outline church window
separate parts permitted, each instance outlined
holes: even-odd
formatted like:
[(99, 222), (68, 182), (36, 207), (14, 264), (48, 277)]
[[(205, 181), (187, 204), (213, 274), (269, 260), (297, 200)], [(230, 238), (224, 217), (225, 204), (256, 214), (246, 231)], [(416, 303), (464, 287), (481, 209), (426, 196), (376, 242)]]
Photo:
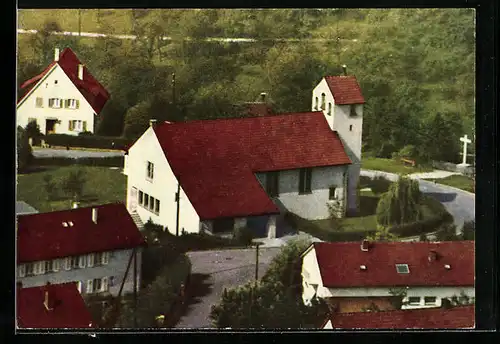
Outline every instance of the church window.
[(328, 106), (328, 110), (327, 114), (330, 115), (331, 115), (332, 109), (332, 105), (329, 101)]
[(315, 97), (315, 110), (318, 110), (319, 108), (319, 102), (318, 97)]
[(358, 115), (357, 114), (356, 110), (355, 105), (350, 105), (350, 116), (354, 117)]
[(310, 168), (305, 168), (300, 170), (299, 181), (299, 194), (304, 194), (311, 193), (311, 185), (312, 169)]
[(325, 97), (325, 93), (322, 93), (321, 96), (321, 110), (325, 110), (326, 108)]
[(352, 131), (353, 127), (353, 125), (350, 125), (349, 127), (349, 131)]
[(330, 187), (329, 190), (329, 200), (335, 200), (337, 198), (336, 195), (336, 188), (334, 187)]

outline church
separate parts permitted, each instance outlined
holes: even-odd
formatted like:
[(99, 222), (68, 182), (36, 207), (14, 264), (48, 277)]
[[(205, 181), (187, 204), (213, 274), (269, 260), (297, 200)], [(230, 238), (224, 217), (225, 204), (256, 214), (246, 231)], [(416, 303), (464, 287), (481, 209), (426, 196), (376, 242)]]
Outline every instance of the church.
[(356, 192), (360, 171), (363, 107), (364, 99), (356, 77), (345, 74), (341, 76), (325, 76), (312, 91), (312, 108), (310, 112), (283, 113), (266, 116), (189, 121), (172, 123), (151, 121), (150, 126), (137, 141), (128, 148), (125, 156), (124, 173), (127, 177), (127, 208), (135, 219), (144, 223), (149, 220), (160, 225), (173, 234), (190, 233), (227, 234), (238, 228), (247, 227), (258, 237), (275, 238), (285, 231), (284, 213), (291, 212), (306, 219), (314, 220), (329, 218), (333, 212), (339, 218), (356, 211)]

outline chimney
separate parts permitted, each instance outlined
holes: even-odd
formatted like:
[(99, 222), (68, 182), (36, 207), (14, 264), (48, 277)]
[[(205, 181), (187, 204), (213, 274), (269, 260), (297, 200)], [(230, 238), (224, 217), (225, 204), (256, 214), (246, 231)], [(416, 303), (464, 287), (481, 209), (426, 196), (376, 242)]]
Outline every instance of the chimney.
[(431, 262), (433, 262), (437, 260), (438, 259), (438, 255), (436, 251), (432, 250), (429, 253), (428, 257), (428, 261)]
[(261, 102), (265, 102), (265, 101), (267, 94), (264, 92), (263, 91), (260, 95), (261, 98)]
[(72, 207), (73, 209), (77, 209), (79, 206), (79, 202), (73, 202)]
[(366, 252), (369, 251), (369, 241), (367, 240), (363, 240), (361, 244), (361, 251), (362, 251)]
[(57, 61), (55, 62), (59, 61), (59, 59), (60, 53), (59, 48), (55, 48), (54, 57), (54, 61)]
[(96, 224), (97, 224), (98, 218), (98, 209), (96, 208), (92, 208), (92, 221)]
[(347, 67), (345, 64), (343, 65), (342, 66), (344, 76), (347, 76)]
[(84, 68), (83, 64), (79, 64), (78, 67), (78, 78), (81, 80), (83, 80), (83, 66)]
[(154, 127), (156, 123), (156, 119), (150, 119), (149, 123), (150, 121), (150, 127)]

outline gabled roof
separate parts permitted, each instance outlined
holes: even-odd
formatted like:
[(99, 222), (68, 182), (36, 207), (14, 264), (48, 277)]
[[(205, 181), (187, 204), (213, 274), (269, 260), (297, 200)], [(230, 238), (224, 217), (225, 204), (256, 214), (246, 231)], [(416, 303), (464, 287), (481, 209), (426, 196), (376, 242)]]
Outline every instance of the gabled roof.
[[(22, 328), (92, 328), (96, 327), (82, 297), (77, 288), (75, 281), (71, 283), (57, 284), (52, 284), (38, 287), (26, 288), (17, 287), (17, 327)], [(49, 310), (44, 306), (45, 298), (45, 292), (48, 292), (48, 304)]]
[(325, 325), (330, 319), (333, 329), (467, 329), (474, 328), (475, 324), (475, 316), (474, 305), (469, 306), (462, 306), (448, 309), (442, 308), (436, 308), (374, 312), (342, 313), (334, 313), (326, 320)]
[(57, 64), (61, 67), (61, 68), (75, 85), (94, 110), (96, 114), (99, 114), (110, 96), (108, 92), (91, 74), (85, 66), (83, 68), (83, 80), (78, 79), (78, 65), (82, 63), (70, 48), (65, 48), (60, 54), (59, 61), (52, 61), (49, 65), (42, 73), (24, 82), (20, 87), (27, 90), (25, 94), (19, 99), (18, 104), (26, 97), (31, 89)]
[(359, 104), (364, 104), (365, 102), (364, 98), (362, 94), (361, 89), (359, 85), (355, 76), (325, 76), (325, 79), (329, 88), (333, 95), (336, 104), (340, 105)]
[(332, 131), (325, 120), (322, 112), (306, 112), (304, 113), (291, 113), (272, 116), (183, 122), (179, 123), (163, 123), (155, 126), (154, 130), (165, 155), (174, 173), (178, 178), (185, 192), (201, 219), (206, 220), (222, 217), (240, 217), (278, 213), (279, 209), (267, 195), (254, 173), (261, 172), (324, 166), (351, 164), (337, 133)]
[[(17, 243), (17, 255), (19, 263), (54, 259), (91, 253), (123, 249), (128, 249), (140, 246), (146, 242), (124, 205), (120, 203), (112, 203), (98, 206), (20, 216), (18, 218)], [(97, 224), (92, 221), (92, 208), (97, 208)], [(72, 227), (68, 222), (72, 222)], [(67, 224), (66, 228), (63, 223)]]
[[(371, 242), (368, 251), (362, 251), (360, 243), (356, 242), (314, 243), (313, 246), (316, 254), (322, 280), (324, 286), (331, 288), (367, 287), (430, 286), (474, 286), (474, 264), (475, 258), (473, 241), (452, 241), (448, 242)], [(396, 264), (408, 264), (409, 273), (397, 273)], [(429, 255), (432, 251), (436, 252), (438, 256), (437, 260), (429, 261)], [(361, 265), (367, 266), (365, 270), (360, 269)], [(450, 265), (448, 270), (445, 265)]]

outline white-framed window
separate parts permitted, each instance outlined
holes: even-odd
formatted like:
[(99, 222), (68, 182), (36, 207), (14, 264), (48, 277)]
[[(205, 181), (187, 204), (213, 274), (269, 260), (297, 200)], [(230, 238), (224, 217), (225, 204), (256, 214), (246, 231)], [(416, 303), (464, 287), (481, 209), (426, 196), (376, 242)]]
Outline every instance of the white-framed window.
[(77, 120), (71, 120), (67, 123), (69, 123), (68, 129), (70, 130), (68, 131), (73, 131), (82, 132), (87, 130), (87, 121)]
[(87, 266), (89, 267), (93, 267), (94, 265), (94, 254), (90, 254), (88, 255), (87, 256)]
[(322, 93), (321, 96), (321, 110), (325, 110), (326, 108), (326, 97), (325, 93)]
[(318, 110), (319, 108), (319, 102), (318, 97), (315, 97), (315, 110)]
[(25, 277), (26, 273), (26, 266), (25, 264), (21, 264), (19, 265), (18, 266), (18, 277)]
[(41, 97), (36, 97), (35, 106), (38, 108), (42, 108), (43, 106), (43, 98)]
[(34, 263), (26, 263), (25, 266), (25, 274), (26, 276), (30, 276), (34, 275), (35, 268)]
[(101, 256), (101, 264), (104, 265), (108, 264), (109, 262), (109, 252), (103, 252)]
[(103, 277), (102, 280), (101, 287), (101, 291), (105, 292), (109, 290), (109, 282), (108, 277)]
[(333, 200), (337, 199), (336, 189), (337, 188), (333, 186), (329, 188), (329, 200)]
[(52, 271), (56, 272), (60, 270), (60, 260), (58, 259), (54, 259), (52, 262)]
[(410, 273), (408, 264), (396, 264), (396, 267), (397, 273), (402, 274), (406, 274)]
[(94, 280), (90, 279), (92, 280), (87, 280), (86, 287), (86, 293), (89, 294), (93, 293), (94, 287)]
[(65, 257), (64, 260), (64, 269), (68, 271), (69, 270), (71, 269), (72, 263), (72, 258), (70, 257)]
[(45, 261), (45, 272), (52, 272), (53, 270), (53, 260), (49, 260)]
[(154, 165), (153, 163), (148, 161), (147, 164), (147, 179), (151, 181), (152, 179), (153, 181), (154, 173)]
[(420, 300), (421, 298), (417, 296), (412, 296), (408, 298), (408, 305), (420, 305)]
[(155, 207), (154, 212), (158, 215), (160, 211), (160, 201), (156, 199), (155, 202)]
[(33, 266), (33, 274), (36, 275), (40, 275), (45, 273), (45, 261), (38, 261), (40, 262), (35, 262)]
[(332, 115), (332, 104), (330, 101), (328, 104), (328, 110), (327, 114), (330, 115)]
[(57, 98), (49, 98), (49, 107), (54, 108), (61, 108), (61, 99)]
[(83, 255), (78, 257), (78, 267), (81, 268), (85, 268), (86, 264), (86, 256)]
[(96, 293), (102, 291), (102, 280), (99, 278), (97, 278), (93, 280), (93, 292)]
[(308, 194), (312, 192), (311, 186), (312, 174), (312, 169), (310, 168), (302, 168), (304, 169), (300, 169), (299, 176), (299, 194)]
[(147, 208), (148, 208), (149, 204), (149, 195), (145, 193), (144, 194), (144, 199), (143, 199), (144, 201), (143, 206)]
[(426, 306), (432, 305), (436, 305), (437, 298), (434, 296), (427, 296), (425, 297), (424, 298), (424, 305), (428, 305)]
[(72, 269), (76, 269), (79, 268), (79, 258), (78, 256), (75, 256), (71, 257), (71, 267)]
[(149, 209), (150, 211), (154, 211), (155, 203), (155, 198), (151, 196), (149, 196)]
[(142, 191), (139, 191), (138, 194), (138, 202), (141, 206), (143, 204), (144, 194)]
[(74, 109), (78, 109), (79, 107), (79, 100), (75, 99), (66, 99), (65, 102), (65, 108)]

